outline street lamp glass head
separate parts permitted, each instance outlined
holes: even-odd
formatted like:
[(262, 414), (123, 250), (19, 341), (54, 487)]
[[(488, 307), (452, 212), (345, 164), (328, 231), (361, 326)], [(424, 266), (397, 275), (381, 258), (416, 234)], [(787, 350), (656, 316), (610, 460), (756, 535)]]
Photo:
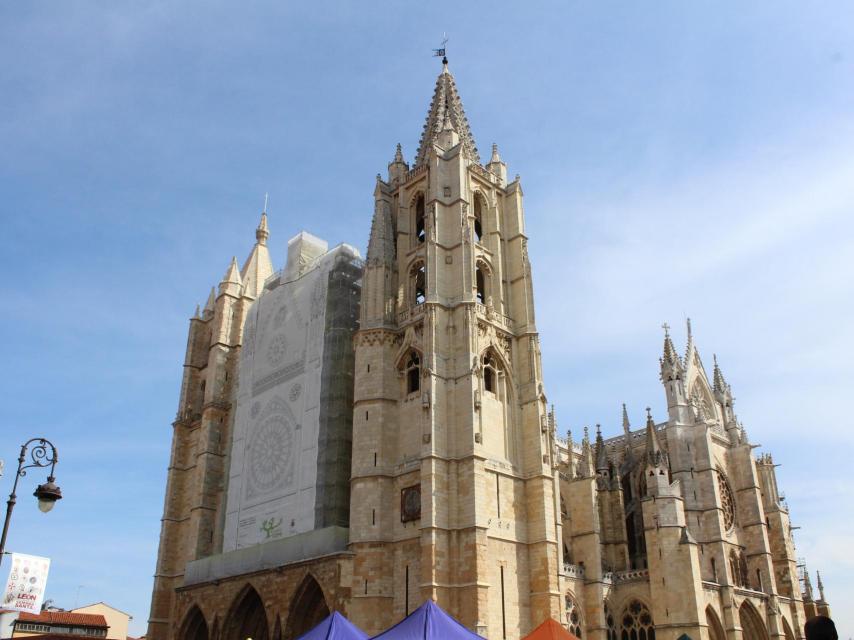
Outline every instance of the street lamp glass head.
[(38, 508), (44, 513), (50, 512), (57, 500), (62, 498), (61, 490), (54, 482), (54, 477), (49, 477), (47, 483), (38, 485), (33, 495), (38, 498)]

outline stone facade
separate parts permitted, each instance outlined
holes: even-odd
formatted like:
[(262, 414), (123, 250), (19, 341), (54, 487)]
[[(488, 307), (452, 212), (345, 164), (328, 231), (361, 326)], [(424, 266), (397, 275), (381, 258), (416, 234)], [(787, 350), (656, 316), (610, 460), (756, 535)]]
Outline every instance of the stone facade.
[[(545, 397), (520, 179), (509, 180), (496, 146), (482, 165), (453, 78), (445, 65), (439, 76), (414, 164), (408, 166), (399, 147), (385, 177), (377, 176), (374, 211), (362, 280), (359, 324), (339, 371), (352, 374), (351, 439), (341, 434), (335, 447), (318, 446), (329, 465), (343, 461), (349, 473), (349, 527), (334, 517), (295, 527), (292, 537), (253, 546), (223, 545), (227, 464), (239, 439), (232, 407), (245, 391), (236, 369), (240, 348), (246, 349), (244, 323), (272, 270), (266, 251), (266, 218), (258, 230), (258, 244), (241, 272), (234, 263), (202, 314), (192, 319), (179, 414), (176, 422), (148, 637), (152, 640), (228, 640), (293, 638), (324, 613), (337, 608), (370, 634), (386, 629), (430, 597), (472, 630), (493, 639), (519, 639), (551, 615), (583, 640), (676, 640), (685, 633), (696, 640), (800, 639), (806, 618), (829, 609), (822, 592), (816, 601), (807, 574), (796, 560), (788, 509), (778, 490), (771, 455), (755, 456), (747, 434), (734, 415), (731, 391), (717, 363), (708, 377), (690, 332), (685, 355), (678, 355), (667, 330), (660, 370), (668, 407), (667, 419), (657, 424), (649, 413), (644, 427), (633, 431), (624, 406), (622, 435), (605, 440), (598, 428), (593, 441), (586, 429), (580, 444), (558, 435), (556, 418)], [(316, 513), (335, 513), (341, 491), (317, 487)], [(334, 399), (320, 399), (321, 413)]]

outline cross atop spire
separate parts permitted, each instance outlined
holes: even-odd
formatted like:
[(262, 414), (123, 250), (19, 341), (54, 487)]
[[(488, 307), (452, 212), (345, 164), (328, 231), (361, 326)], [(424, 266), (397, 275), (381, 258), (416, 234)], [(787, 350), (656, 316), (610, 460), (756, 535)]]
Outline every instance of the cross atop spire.
[(442, 70), (437, 79), (433, 97), (428, 112), (415, 160), (415, 166), (423, 165), (426, 160), (428, 150), (441, 132), (447, 128), (456, 131), (463, 146), (463, 153), (472, 161), (480, 165), (480, 159), (452, 74), (448, 71), (446, 59)]

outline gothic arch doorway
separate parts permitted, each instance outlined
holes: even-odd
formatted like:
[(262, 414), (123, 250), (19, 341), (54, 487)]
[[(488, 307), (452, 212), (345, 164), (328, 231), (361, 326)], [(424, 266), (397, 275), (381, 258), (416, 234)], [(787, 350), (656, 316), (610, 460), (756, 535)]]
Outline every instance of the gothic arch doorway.
[(200, 609), (195, 604), (187, 614), (178, 636), (179, 640), (209, 640), (208, 626)]
[(710, 640), (726, 640), (726, 636), (719, 618), (710, 604), (705, 611), (708, 630)]
[(763, 622), (755, 608), (749, 602), (744, 601), (739, 609), (739, 616), (742, 629), (742, 634), (743, 640), (768, 640), (768, 635)]
[(314, 627), (331, 613), (329, 609), (320, 586), (311, 574), (307, 574), (303, 581), (296, 591), (292, 602), (289, 611), (285, 637), (286, 640), (293, 640)]
[(784, 633), (786, 640), (795, 640), (795, 636), (790, 625), (784, 616), (781, 616), (783, 623), (783, 627)]
[(223, 633), (223, 640), (268, 640), (269, 634), (266, 610), (260, 597), (253, 587), (247, 586), (236, 599), (224, 624)]

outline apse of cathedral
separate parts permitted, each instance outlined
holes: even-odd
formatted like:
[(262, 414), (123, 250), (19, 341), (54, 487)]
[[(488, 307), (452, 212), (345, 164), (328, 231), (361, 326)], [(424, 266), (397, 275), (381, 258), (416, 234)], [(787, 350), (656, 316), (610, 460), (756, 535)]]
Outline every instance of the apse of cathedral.
[(256, 242), (242, 268), (233, 259), (220, 283), (191, 320), (178, 413), (175, 420), (149, 626), (149, 640), (287, 640), (297, 637), (336, 609), (371, 635), (391, 627), (429, 598), (484, 638), (516, 640), (551, 616), (579, 638), (595, 640), (795, 640), (809, 617), (830, 612), (819, 576), (815, 594), (808, 571), (796, 557), (788, 506), (778, 488), (771, 454), (759, 455), (735, 415), (731, 389), (715, 359), (709, 376), (689, 326), (687, 347), (678, 351), (666, 326), (660, 368), (668, 412), (633, 428), (624, 405), (620, 435), (562, 436), (546, 400), (520, 178), (511, 179), (496, 146), (482, 163), (454, 79), (444, 62), (413, 162), (407, 162), (399, 144), (385, 176), (377, 175), (366, 259), (348, 244), (332, 248), (304, 231), (289, 241), (285, 268), (274, 272), (267, 244), (270, 235), (265, 211), (256, 232)]

